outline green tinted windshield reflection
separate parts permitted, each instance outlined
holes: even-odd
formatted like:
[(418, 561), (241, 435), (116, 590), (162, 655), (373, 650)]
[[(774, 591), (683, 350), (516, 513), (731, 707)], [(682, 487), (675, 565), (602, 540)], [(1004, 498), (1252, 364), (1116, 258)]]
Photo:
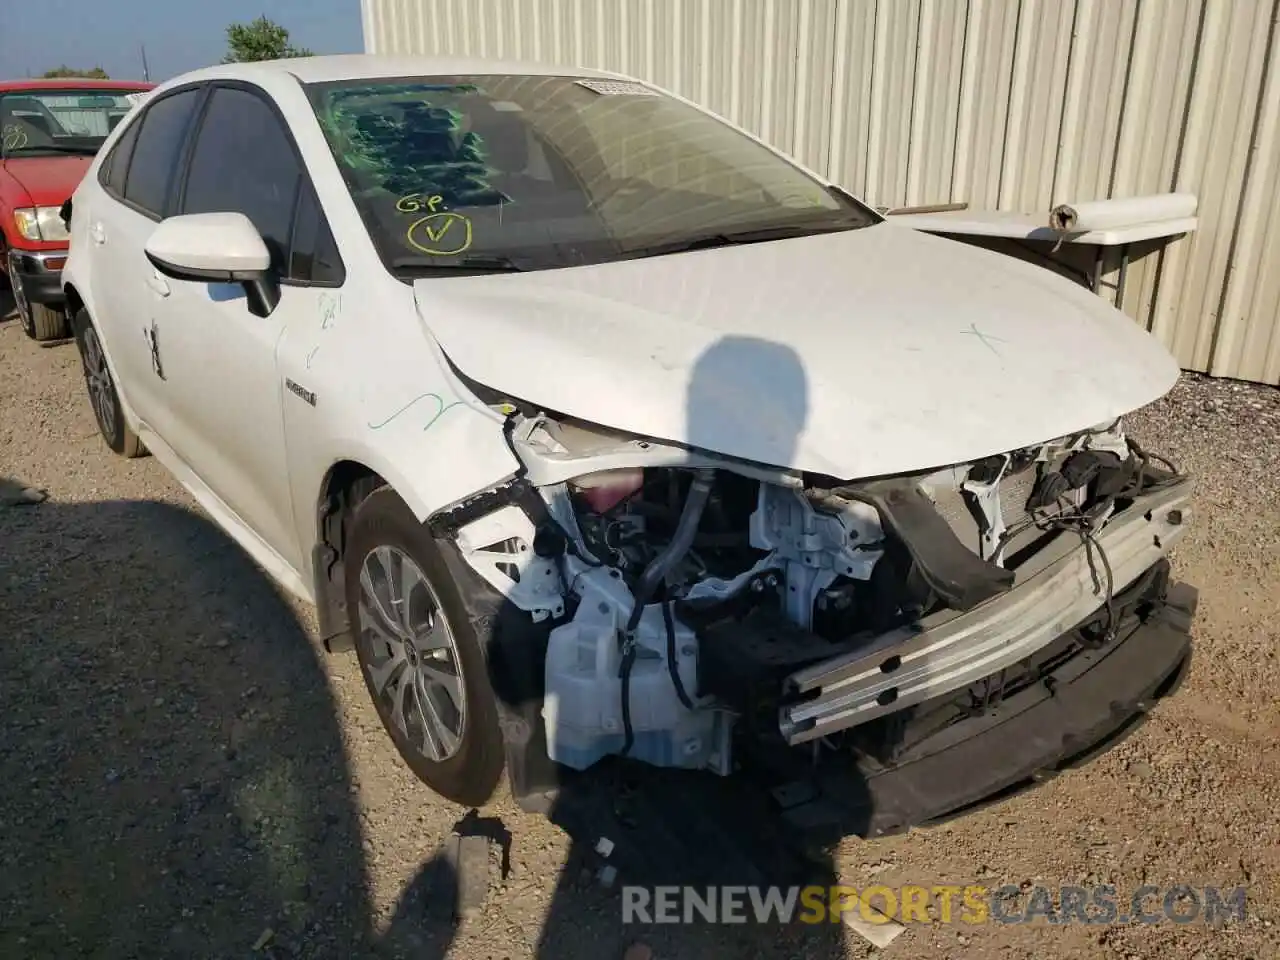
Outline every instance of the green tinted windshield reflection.
[(795, 234), (866, 226), (880, 219), (865, 208), (836, 195), (789, 162), (725, 124), (681, 102), (634, 83), (539, 76), (483, 76), (312, 84), (309, 90), (321, 126), (354, 199), (388, 267), (401, 277), (476, 262), (476, 256), (504, 258), (526, 270), (611, 260), (674, 248), (684, 241), (713, 236), (722, 239), (779, 228)]

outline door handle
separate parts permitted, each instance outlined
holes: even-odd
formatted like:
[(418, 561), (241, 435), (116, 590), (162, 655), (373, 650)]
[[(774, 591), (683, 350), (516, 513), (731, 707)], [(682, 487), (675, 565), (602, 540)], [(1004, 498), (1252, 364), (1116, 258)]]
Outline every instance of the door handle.
[(105, 243), (106, 239), (106, 235), (105, 230), (101, 222), (94, 222), (90, 227), (90, 236), (95, 245), (101, 245)]
[(170, 288), (166, 280), (155, 271), (145, 279), (147, 286), (160, 297), (167, 297), (170, 293)]

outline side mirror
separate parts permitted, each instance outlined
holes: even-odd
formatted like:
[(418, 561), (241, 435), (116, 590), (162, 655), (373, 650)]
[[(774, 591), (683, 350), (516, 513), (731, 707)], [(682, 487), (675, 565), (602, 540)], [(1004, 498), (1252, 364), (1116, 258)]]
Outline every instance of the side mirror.
[(183, 215), (171, 217), (160, 223), (145, 243), (146, 257), (161, 274), (177, 280), (214, 283), (240, 283), (245, 290), (250, 312), (265, 318), (274, 310), (280, 299), (279, 284), (270, 267), (270, 254), (263, 239), (248, 217), (240, 213), (226, 212)]

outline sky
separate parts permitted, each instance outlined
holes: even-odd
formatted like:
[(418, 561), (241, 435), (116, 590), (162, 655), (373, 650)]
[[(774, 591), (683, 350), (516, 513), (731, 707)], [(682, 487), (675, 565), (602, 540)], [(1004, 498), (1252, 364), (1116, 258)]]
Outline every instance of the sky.
[(359, 0), (0, 0), (0, 79), (20, 78), (65, 64), (81, 70), (100, 65), (113, 79), (143, 79), (140, 46), (144, 44), (152, 81), (158, 82), (187, 71), (219, 62), (226, 51), (226, 25), (235, 22), (248, 22), (263, 14), (290, 30), (290, 43), (322, 53), (362, 52), (363, 46)]

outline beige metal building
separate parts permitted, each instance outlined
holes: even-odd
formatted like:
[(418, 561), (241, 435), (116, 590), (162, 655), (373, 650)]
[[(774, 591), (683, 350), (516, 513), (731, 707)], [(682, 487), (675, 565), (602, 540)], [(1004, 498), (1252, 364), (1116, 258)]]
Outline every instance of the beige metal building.
[(1280, 47), (1275, 32), (1280, 0), (362, 0), (366, 51), (491, 56), (614, 69), (664, 85), (728, 117), (870, 202), (888, 206), (966, 202), (971, 209), (1046, 213), (1056, 203), (1173, 192), (1198, 195), (1198, 229), (1136, 250), (1123, 285), (1114, 256), (1105, 261), (1103, 296), (1123, 287), (1122, 309), (1162, 338), (1185, 368), (1280, 385)]

